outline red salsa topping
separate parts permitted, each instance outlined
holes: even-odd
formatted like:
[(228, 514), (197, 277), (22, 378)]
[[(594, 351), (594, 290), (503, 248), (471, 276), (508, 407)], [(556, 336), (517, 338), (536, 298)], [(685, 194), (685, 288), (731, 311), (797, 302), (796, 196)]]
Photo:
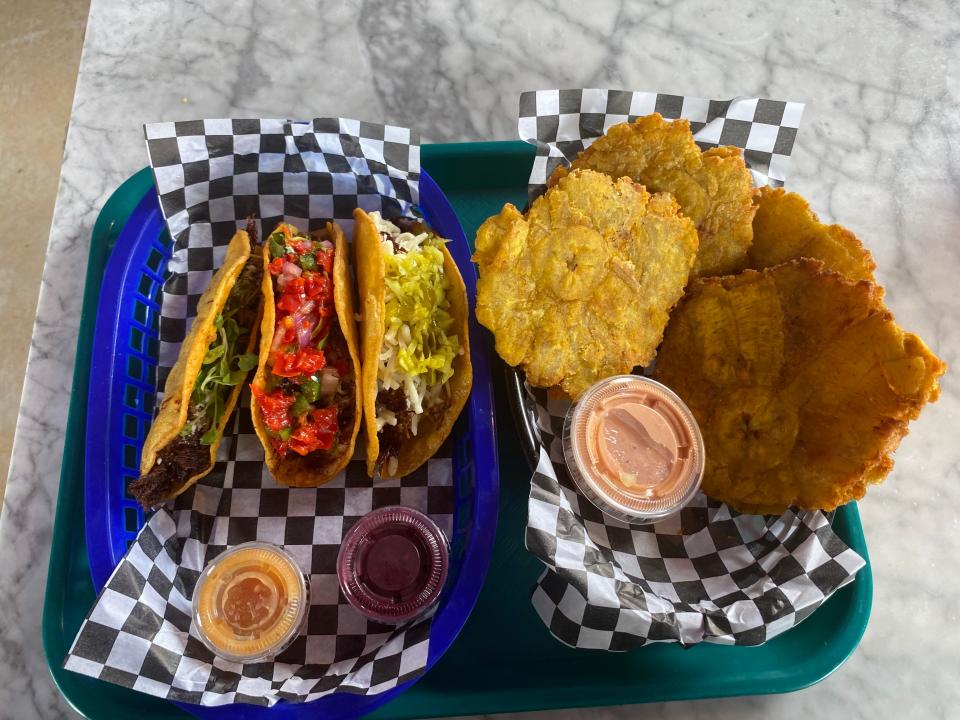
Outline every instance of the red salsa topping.
[(336, 450), (340, 424), (346, 420), (342, 411), (349, 400), (353, 380), (346, 346), (335, 315), (332, 272), (335, 248), (323, 231), (306, 236), (290, 225), (281, 224), (268, 240), (271, 260), (267, 267), (273, 279), (276, 317), (274, 335), (267, 363), (268, 375), (265, 387), (250, 386), (268, 431), (272, 446), (279, 457), (286, 457), (291, 451), (302, 456), (318, 451)]

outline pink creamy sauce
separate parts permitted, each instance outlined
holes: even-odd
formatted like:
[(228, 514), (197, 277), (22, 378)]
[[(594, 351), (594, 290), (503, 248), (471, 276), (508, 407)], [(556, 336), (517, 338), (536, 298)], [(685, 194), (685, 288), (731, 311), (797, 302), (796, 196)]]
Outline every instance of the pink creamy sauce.
[(690, 438), (683, 422), (662, 399), (641, 391), (626, 390), (622, 394), (602, 400), (594, 407), (587, 418), (585, 437), (586, 453), (593, 465), (597, 476), (620, 486), (623, 490), (649, 498), (668, 496), (677, 491), (684, 480), (690, 460)]
[(627, 375), (612, 377), (599, 382), (586, 391), (568, 413), (564, 426), (564, 456), (573, 479), (582, 493), (607, 514), (628, 522), (651, 522), (677, 511), (694, 497), (699, 487), (704, 461), (702, 440), (694, 417), (679, 398), (667, 387), (643, 377)]

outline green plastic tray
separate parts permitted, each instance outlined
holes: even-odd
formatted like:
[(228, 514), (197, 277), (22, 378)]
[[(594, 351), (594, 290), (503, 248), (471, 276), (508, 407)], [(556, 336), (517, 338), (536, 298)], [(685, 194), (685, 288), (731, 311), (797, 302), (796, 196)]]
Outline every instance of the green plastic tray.
[[(496, 544), (487, 579), (477, 605), (459, 638), (434, 668), (410, 690), (373, 713), (370, 718), (404, 719), (787, 692), (815, 684), (841, 665), (857, 646), (868, 621), (873, 587), (869, 562), (853, 583), (841, 590), (800, 626), (755, 649), (702, 644), (690, 649), (660, 644), (621, 654), (569, 649), (552, 638), (531, 607), (528, 596), (543, 566), (522, 547), (530, 471), (513, 425), (502, 372), (494, 372), (501, 476), (501, 502)], [(137, 202), (153, 183), (150, 171), (136, 173), (113, 194), (101, 212), (92, 234), (43, 617), (43, 642), (54, 681), (69, 702), (87, 718), (190, 718), (169, 702), (63, 670), (60, 664), (95, 597), (88, 568), (83, 521), (83, 444), (91, 340), (103, 269), (119, 230)], [(470, 239), (481, 222), (508, 202), (523, 206), (534, 149), (520, 141), (423, 146), (422, 163), (453, 204)], [(866, 546), (855, 503), (839, 509), (833, 525), (841, 537), (867, 560)]]

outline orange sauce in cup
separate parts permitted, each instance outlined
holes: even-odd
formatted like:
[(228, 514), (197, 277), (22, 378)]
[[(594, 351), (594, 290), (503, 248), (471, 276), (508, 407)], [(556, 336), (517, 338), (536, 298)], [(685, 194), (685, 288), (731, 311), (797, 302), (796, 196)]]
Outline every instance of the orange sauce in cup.
[(275, 656), (288, 646), (299, 633), (304, 621), (309, 603), (306, 579), (293, 559), (284, 549), (265, 543), (254, 542), (242, 544), (224, 552), (205, 568), (196, 586), (193, 599), (194, 621), (200, 638), (209, 649), (223, 658), (239, 662), (261, 661)]

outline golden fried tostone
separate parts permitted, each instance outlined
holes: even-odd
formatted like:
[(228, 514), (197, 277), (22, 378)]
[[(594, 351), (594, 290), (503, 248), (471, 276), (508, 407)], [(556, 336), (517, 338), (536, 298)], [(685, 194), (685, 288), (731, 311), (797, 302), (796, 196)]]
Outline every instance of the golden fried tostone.
[(751, 268), (760, 270), (789, 260), (805, 257), (821, 260), (828, 269), (834, 270), (851, 280), (872, 280), (876, 265), (871, 254), (854, 234), (840, 225), (824, 225), (810, 208), (806, 200), (796, 193), (789, 193), (781, 188), (762, 187), (757, 193), (754, 201), (758, 210), (753, 222), (753, 242), (749, 254)]
[(938, 379), (947, 368), (915, 335), (902, 331), (882, 301), (882, 290), (872, 282), (851, 282), (814, 260), (803, 258), (763, 270), (694, 282), (673, 314), (657, 359), (656, 377), (683, 397), (699, 421), (707, 448), (703, 491), (745, 513), (780, 513), (790, 506), (828, 510), (864, 495), (868, 484), (880, 482), (893, 468), (892, 454), (925, 403), (939, 395)]
[[(701, 152), (694, 140), (687, 120), (666, 121), (661, 115), (655, 113), (630, 123), (615, 125), (579, 155), (569, 170), (590, 169), (605, 173), (614, 178), (626, 176), (642, 184), (651, 192), (669, 192), (677, 199), (684, 215), (693, 220), (699, 235), (699, 249), (691, 277), (720, 275), (737, 272), (747, 266), (747, 255), (753, 236), (752, 224), (754, 213), (752, 179), (738, 147), (720, 147)], [(547, 183), (551, 185), (569, 171), (562, 167), (556, 170)]]
[(476, 317), (495, 334), (497, 352), (509, 365), (522, 366), (530, 383), (542, 387), (559, 386), (574, 399), (598, 379), (629, 371), (653, 360), (671, 309), (683, 293), (697, 249), (697, 236), (693, 223), (681, 215), (676, 201), (667, 194), (651, 194), (625, 177), (617, 181), (593, 171), (574, 171), (534, 202), (526, 218), (510, 203), (497, 215), (488, 219), (478, 231), (474, 259), (480, 267)]

